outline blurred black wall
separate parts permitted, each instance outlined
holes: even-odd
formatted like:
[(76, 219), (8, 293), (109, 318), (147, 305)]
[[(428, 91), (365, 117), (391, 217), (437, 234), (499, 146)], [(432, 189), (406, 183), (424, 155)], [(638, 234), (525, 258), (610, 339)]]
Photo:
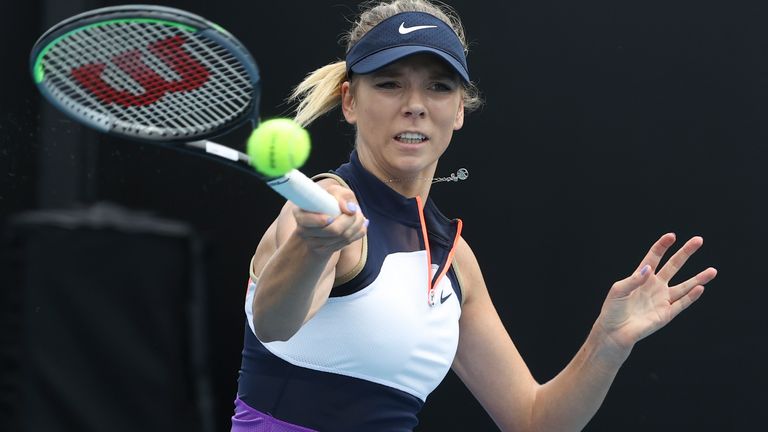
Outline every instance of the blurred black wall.
[[(434, 186), (432, 194), (446, 214), (464, 219), (464, 235), (477, 254), (500, 315), (535, 376), (543, 382), (558, 372), (582, 343), (612, 282), (631, 272), (652, 242), (664, 232), (673, 231), (682, 239), (699, 234), (705, 237), (705, 248), (689, 262), (680, 279), (712, 264), (721, 271), (702, 299), (668, 327), (638, 345), (587, 431), (747, 430), (764, 423), (766, 398), (766, 289), (762, 273), (766, 256), (766, 115), (768, 111), (768, 35), (765, 28), (766, 6), (760, 1), (710, 2), (628, 2), (551, 0), (534, 2), (454, 2), (471, 39), (470, 70), (488, 102), (482, 110), (470, 115), (438, 168), (441, 176), (466, 166), (470, 173), (469, 181)], [(249, 259), (262, 233), (281, 206), (281, 199), (253, 178), (158, 148), (108, 138), (83, 129), (53, 110), (37, 94), (28, 73), (27, 56), (36, 38), (49, 26), (75, 13), (120, 2), (88, 0), (61, 3), (38, 0), (1, 4), (8, 25), (3, 26), (0, 132), (0, 224), (21, 211), (109, 201), (191, 223), (205, 237), (210, 295), (213, 378), (221, 430), (226, 430), (234, 396), (243, 330), (242, 303)], [(262, 117), (288, 114), (284, 98), (306, 73), (344, 55), (338, 40), (356, 9), (355, 2), (259, 2), (187, 0), (154, 3), (183, 8), (223, 25), (251, 48), (263, 75)], [(493, 424), (452, 373), (427, 402), (419, 430), (493, 430)], [(354, 136), (336, 111), (310, 127), (315, 148), (305, 172), (323, 172), (345, 161)], [(242, 148), (244, 132), (221, 138), (222, 143)]]

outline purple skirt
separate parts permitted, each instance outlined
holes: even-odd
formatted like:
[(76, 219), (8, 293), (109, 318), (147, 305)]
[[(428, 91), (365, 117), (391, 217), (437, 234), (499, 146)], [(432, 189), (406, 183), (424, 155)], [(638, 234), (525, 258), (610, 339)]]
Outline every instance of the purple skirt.
[(288, 423), (275, 418), (268, 414), (256, 410), (240, 400), (238, 395), (235, 401), (235, 413), (232, 418), (232, 427), (230, 432), (317, 432), (311, 429)]

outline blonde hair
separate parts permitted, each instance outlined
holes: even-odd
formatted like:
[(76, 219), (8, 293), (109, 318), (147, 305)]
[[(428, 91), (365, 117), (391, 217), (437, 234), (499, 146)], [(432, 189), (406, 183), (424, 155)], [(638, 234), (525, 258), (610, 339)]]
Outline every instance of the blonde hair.
[[(348, 80), (345, 61), (336, 61), (311, 72), (293, 91), (287, 101), (297, 103), (295, 120), (303, 126), (307, 126), (319, 117), (338, 106), (341, 100), (341, 85)], [(458, 36), (466, 53), (468, 49), (463, 27), (455, 11), (449, 5), (428, 0), (395, 0), (387, 2), (375, 1), (364, 2), (361, 6), (362, 11), (352, 29), (342, 37), (342, 41), (346, 41), (347, 51), (369, 31), (383, 20), (402, 12), (423, 12), (431, 14), (448, 24)], [(464, 84), (464, 108), (468, 113), (483, 104), (477, 88), (472, 82)]]

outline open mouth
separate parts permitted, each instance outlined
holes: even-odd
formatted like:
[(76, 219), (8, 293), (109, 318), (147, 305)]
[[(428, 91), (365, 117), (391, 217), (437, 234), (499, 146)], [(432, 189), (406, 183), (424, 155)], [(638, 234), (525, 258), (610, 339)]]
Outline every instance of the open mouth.
[(400, 142), (408, 144), (416, 144), (424, 142), (429, 139), (427, 136), (420, 133), (410, 132), (405, 132), (395, 136), (395, 139)]

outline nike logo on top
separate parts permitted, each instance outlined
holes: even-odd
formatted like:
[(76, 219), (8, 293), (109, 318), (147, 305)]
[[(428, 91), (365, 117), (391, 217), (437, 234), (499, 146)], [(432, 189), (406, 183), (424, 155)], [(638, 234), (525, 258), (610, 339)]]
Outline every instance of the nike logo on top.
[(398, 29), (399, 33), (404, 35), (412, 32), (424, 29), (433, 28), (437, 28), (437, 26), (435, 25), (424, 25), (409, 27), (405, 27), (405, 23), (403, 22)]
[(451, 295), (453, 293), (448, 293), (448, 295), (447, 296), (443, 296), (441, 292), (441, 304), (445, 302)]

